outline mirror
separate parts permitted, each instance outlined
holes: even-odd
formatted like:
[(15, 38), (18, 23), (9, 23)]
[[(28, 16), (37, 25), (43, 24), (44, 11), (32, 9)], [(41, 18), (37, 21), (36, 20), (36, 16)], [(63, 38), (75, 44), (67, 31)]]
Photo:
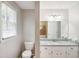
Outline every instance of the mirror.
[(42, 9), (40, 12), (40, 37), (41, 39), (48, 38), (45, 40), (50, 39), (55, 39), (68, 38), (69, 36), (69, 30), (68, 32), (69, 27), (68, 16), (68, 12), (67, 14), (68, 10), (55, 10), (51, 9), (53, 10), (46, 9), (48, 10), (44, 9), (46, 10)]

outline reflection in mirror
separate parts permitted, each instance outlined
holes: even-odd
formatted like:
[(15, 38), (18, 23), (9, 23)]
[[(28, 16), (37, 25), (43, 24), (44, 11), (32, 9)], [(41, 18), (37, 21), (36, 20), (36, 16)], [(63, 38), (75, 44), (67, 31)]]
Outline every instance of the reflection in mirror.
[(40, 21), (40, 37), (43, 38), (47, 38), (47, 29), (48, 25), (47, 21)]
[[(40, 21), (40, 38), (48, 38), (52, 39), (55, 38), (53, 39), (57, 38), (61, 38), (61, 21), (53, 21), (55, 22), (51, 21)], [(53, 27), (54, 27), (54, 28), (53, 29)]]

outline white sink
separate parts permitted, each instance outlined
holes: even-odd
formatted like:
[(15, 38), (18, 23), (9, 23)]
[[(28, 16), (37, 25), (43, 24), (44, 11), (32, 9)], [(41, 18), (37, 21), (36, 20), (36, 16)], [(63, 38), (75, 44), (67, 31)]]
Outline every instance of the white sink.
[(58, 43), (57, 42), (49, 41), (40, 41), (40, 45), (57, 45)]

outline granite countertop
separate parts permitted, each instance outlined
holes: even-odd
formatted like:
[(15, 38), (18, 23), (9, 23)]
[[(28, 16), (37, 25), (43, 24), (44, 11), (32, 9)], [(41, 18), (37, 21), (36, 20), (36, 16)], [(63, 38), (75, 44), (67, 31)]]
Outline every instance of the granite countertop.
[(40, 41), (40, 45), (78, 45), (78, 43), (71, 41)]

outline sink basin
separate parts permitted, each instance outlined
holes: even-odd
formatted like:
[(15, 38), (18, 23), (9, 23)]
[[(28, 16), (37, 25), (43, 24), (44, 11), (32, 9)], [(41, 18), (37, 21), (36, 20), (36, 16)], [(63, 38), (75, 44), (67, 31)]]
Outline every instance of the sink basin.
[(51, 41), (40, 41), (40, 45), (54, 45), (55, 43), (55, 45), (59, 43)]

